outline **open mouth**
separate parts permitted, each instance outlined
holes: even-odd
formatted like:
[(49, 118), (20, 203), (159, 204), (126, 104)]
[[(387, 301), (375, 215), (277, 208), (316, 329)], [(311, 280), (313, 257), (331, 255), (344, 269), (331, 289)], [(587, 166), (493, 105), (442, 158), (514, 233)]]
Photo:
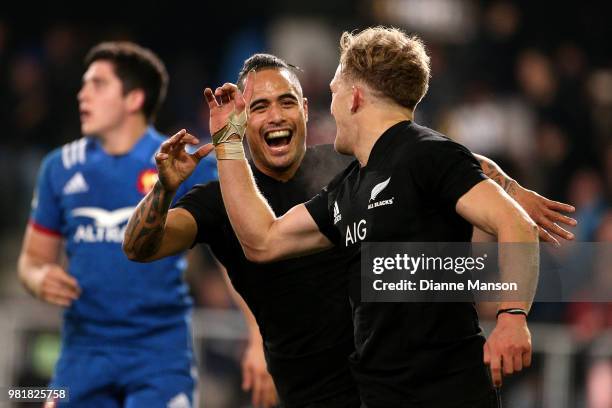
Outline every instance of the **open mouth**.
[(271, 131), (266, 133), (264, 138), (266, 143), (269, 147), (280, 147), (289, 145), (292, 137), (292, 130), (277, 130), (275, 131)]

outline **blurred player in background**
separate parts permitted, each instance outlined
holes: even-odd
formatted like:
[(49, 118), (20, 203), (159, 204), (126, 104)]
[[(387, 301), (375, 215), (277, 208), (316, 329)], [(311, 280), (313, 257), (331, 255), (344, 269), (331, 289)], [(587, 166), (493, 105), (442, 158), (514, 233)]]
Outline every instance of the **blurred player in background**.
[[(332, 250), (300, 258), (258, 265), (247, 260), (234, 233), (223, 204), (218, 181), (195, 187), (168, 211), (174, 193), (193, 170), (196, 162), (211, 149), (209, 145), (190, 155), (184, 151), (185, 145), (198, 143), (195, 137), (182, 130), (166, 142), (158, 156), (158, 167), (160, 171), (160, 188), (145, 197), (130, 220), (123, 247), (130, 258), (141, 261), (150, 261), (179, 252), (199, 242), (209, 243), (213, 252), (226, 267), (233, 284), (253, 311), (262, 334), (268, 363), (284, 407), (360, 407), (360, 402), (348, 364), (348, 356), (354, 349), (350, 306), (348, 302), (348, 287), (347, 262), (341, 251)], [(308, 105), (297, 76), (284, 60), (265, 54), (258, 54), (246, 60), (238, 79), (239, 86), (243, 86), (247, 74), (252, 70), (256, 71), (246, 131), (251, 157), (250, 168), (261, 192), (267, 199), (276, 214), (281, 214), (315, 194), (348, 164), (349, 158), (335, 153), (329, 144), (306, 148), (306, 125), (308, 117)], [(503, 173), (493, 162), (481, 157), (482, 164), (490, 175), (512, 193), (542, 225), (547, 225), (561, 215), (549, 209), (559, 205), (523, 188)], [(161, 207), (154, 204), (161, 201), (167, 204)]]
[[(157, 179), (154, 157), (165, 138), (152, 127), (153, 120), (166, 95), (168, 77), (163, 62), (149, 50), (129, 42), (109, 42), (97, 45), (85, 56), (86, 69), (78, 99), (83, 137), (50, 153), (43, 161), (34, 195), (30, 222), (26, 230), (18, 265), (20, 279), (31, 294), (48, 303), (65, 307), (61, 353), (52, 381), (52, 387), (68, 387), (70, 401), (59, 405), (68, 407), (192, 407), (195, 371), (192, 355), (189, 311), (192, 303), (181, 277), (186, 264), (182, 253), (145, 266), (128, 261), (120, 249), (126, 222), (139, 200), (152, 189)], [(216, 177), (214, 161), (208, 160), (201, 164), (177, 195), (179, 196), (197, 182), (205, 182)], [(64, 251), (67, 258), (67, 266), (62, 263)]]

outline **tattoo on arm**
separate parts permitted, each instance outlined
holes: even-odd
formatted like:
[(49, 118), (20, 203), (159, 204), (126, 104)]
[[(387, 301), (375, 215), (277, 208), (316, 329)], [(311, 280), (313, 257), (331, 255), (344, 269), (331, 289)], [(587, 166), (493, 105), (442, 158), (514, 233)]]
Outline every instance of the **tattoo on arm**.
[(173, 195), (166, 192), (158, 181), (151, 192), (141, 201), (130, 219), (126, 229), (124, 241), (124, 247), (127, 253), (135, 255), (139, 259), (145, 259), (154, 255), (160, 248), (169, 207), (172, 201)]
[(485, 175), (487, 176), (503, 188), (510, 196), (514, 196), (517, 190), (518, 183), (503, 172), (499, 166), (491, 160), (486, 158), (482, 156), (476, 156), (477, 160), (478, 160)]

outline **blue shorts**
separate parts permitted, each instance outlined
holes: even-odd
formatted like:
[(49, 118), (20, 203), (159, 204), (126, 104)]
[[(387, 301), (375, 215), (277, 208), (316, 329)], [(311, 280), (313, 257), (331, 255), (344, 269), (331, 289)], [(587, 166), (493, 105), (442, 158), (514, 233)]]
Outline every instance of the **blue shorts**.
[(86, 408), (138, 408), (142, 407), (153, 408), (192, 408), (195, 383), (195, 369), (191, 356), (170, 353), (134, 350), (110, 350), (70, 347), (65, 347), (62, 351), (51, 383), (51, 387), (67, 387), (69, 395), (69, 402), (59, 402), (58, 407), (69, 408), (73, 407)]

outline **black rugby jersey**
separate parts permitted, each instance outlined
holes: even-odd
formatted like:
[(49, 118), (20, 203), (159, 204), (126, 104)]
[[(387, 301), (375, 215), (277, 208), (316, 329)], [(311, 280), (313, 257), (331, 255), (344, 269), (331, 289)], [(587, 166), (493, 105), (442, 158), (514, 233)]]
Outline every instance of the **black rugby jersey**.
[(483, 340), (474, 303), (368, 303), (360, 301), (360, 243), (364, 241), (377, 242), (470, 242), (473, 227), (455, 212), (455, 204), (460, 197), (485, 178), (478, 162), (467, 149), (433, 130), (405, 121), (393, 126), (382, 135), (373, 147), (367, 165), (361, 169), (356, 160), (306, 205), (321, 231), (333, 242), (350, 252), (350, 297), (353, 310), (356, 351), (351, 359), (362, 398), (367, 407), (448, 407), (461, 406), (494, 393), (483, 361)]
[[(248, 261), (232, 228), (223, 203), (219, 183), (215, 181), (205, 185), (196, 186), (175, 205), (185, 209), (193, 215), (198, 227), (196, 243), (207, 243), (215, 255), (226, 268), (233, 285), (244, 299), (255, 316), (262, 335), (268, 368), (273, 377), (281, 400), (286, 407), (299, 407), (309, 403), (331, 398), (351, 390), (357, 393), (347, 359), (354, 349), (351, 314), (348, 298), (348, 275), (346, 271), (346, 259), (338, 248), (308, 256), (273, 263), (259, 264)], [(305, 202), (319, 191), (340, 171), (348, 165), (351, 159), (336, 153), (331, 145), (321, 145), (308, 148), (301, 165), (293, 178), (284, 183), (262, 173), (253, 164), (251, 167), (259, 189), (277, 215), (282, 215), (295, 205)]]

